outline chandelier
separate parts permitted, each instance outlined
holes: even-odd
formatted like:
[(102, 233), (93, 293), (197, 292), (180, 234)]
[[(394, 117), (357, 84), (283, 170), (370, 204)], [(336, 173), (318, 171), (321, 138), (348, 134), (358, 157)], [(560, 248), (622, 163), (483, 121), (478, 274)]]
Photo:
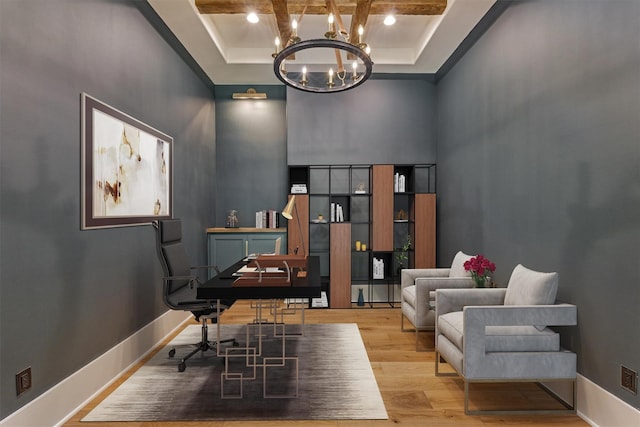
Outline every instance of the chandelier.
[[(354, 88), (362, 84), (371, 76), (373, 63), (369, 55), (370, 51), (369, 46), (361, 40), (364, 30), (361, 24), (358, 29), (359, 39), (356, 44), (349, 39), (349, 34), (344, 28), (340, 17), (330, 13), (328, 17), (328, 29), (323, 38), (304, 40), (297, 36), (298, 22), (294, 18), (291, 23), (291, 35), (282, 48), (280, 38), (275, 38), (276, 50), (273, 54), (274, 62), (273, 66), (276, 77), (286, 85), (302, 91), (316, 93), (330, 93), (339, 92)], [(336, 19), (340, 30), (336, 32)]]

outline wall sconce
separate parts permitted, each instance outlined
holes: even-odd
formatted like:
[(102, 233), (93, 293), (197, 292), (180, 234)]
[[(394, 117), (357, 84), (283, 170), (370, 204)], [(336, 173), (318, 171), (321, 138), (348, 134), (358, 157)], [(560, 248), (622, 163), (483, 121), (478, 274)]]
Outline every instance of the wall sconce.
[(244, 93), (233, 93), (232, 95), (232, 99), (241, 100), (262, 100), (267, 99), (267, 94), (265, 93), (257, 93), (255, 89), (253, 88), (248, 88), (246, 92)]

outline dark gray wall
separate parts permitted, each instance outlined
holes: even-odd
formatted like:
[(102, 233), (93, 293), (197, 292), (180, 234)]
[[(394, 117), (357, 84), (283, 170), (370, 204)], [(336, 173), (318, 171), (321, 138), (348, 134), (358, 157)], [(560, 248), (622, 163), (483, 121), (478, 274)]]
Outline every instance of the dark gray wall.
[(457, 250), (484, 254), (497, 263), (497, 281), (506, 285), (513, 268), (518, 262), (536, 270), (560, 272), (559, 298), (578, 305), (579, 325), (565, 333), (563, 343), (578, 353), (578, 372), (636, 408), (640, 407), (640, 397), (624, 391), (619, 385), (621, 363), (640, 372), (640, 268), (640, 47), (640, 1), (547, 1), (515, 1), (438, 85), (438, 263), (447, 266)]
[[(204, 263), (206, 256), (205, 230), (215, 209), (212, 187), (215, 182), (215, 111), (211, 88), (204, 84), (167, 44), (142, 15), (137, 2), (109, 0), (1, 0), (0, 5), (0, 190), (0, 375), (0, 419), (10, 414), (165, 312), (161, 296), (161, 269), (155, 252), (155, 236), (151, 226), (143, 226), (87, 231), (80, 231), (80, 92), (85, 92), (174, 137), (174, 213), (185, 220), (185, 240), (194, 263)], [(33, 371), (33, 388), (17, 399), (15, 393), (15, 374), (29, 365)]]
[(428, 80), (377, 80), (371, 79), (359, 87), (342, 93), (326, 94), (307, 93), (291, 88), (287, 88), (287, 149), (288, 163), (292, 165), (365, 164), (398, 164), (435, 163), (436, 154), (435, 133), (435, 85)]
[[(271, 209), (281, 211), (286, 203), (288, 191), (287, 185), (286, 130), (287, 125), (286, 112), (286, 95), (284, 86), (252, 86), (259, 92), (267, 94), (268, 100), (232, 100), (233, 92), (246, 92), (248, 86), (215, 86), (216, 106), (216, 136), (217, 140), (216, 161), (218, 184), (216, 188), (216, 205), (215, 222), (211, 219), (211, 226), (224, 227), (228, 210), (233, 209), (238, 210), (240, 227), (255, 227), (255, 211)], [(281, 217), (281, 225), (286, 227), (286, 221)]]

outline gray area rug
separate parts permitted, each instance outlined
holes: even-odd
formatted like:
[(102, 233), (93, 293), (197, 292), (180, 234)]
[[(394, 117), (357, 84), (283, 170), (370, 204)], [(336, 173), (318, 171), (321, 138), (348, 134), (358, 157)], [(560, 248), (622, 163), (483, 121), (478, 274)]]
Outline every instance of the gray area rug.
[[(221, 373), (224, 368), (223, 360), (214, 356), (214, 352), (207, 352), (208, 356), (196, 355), (190, 359), (184, 372), (178, 372), (177, 365), (181, 356), (188, 353), (189, 347), (178, 348), (174, 358), (168, 358), (168, 350), (176, 345), (198, 342), (200, 335), (200, 325), (190, 325), (88, 414), (82, 421), (152, 421), (205, 420), (262, 420), (387, 419), (387, 413), (356, 324), (307, 324), (303, 336), (286, 339), (286, 356), (299, 356), (298, 398), (263, 398), (262, 369), (258, 369), (256, 380), (243, 383), (243, 399), (221, 399)], [(294, 365), (289, 361), (285, 367), (268, 368), (268, 393), (290, 394), (295, 392)], [(244, 346), (245, 338), (245, 325), (222, 325), (222, 338), (236, 337)], [(268, 337), (263, 340), (263, 355), (281, 353), (282, 341)], [(238, 381), (224, 382), (225, 394), (239, 393)], [(244, 368), (245, 357), (233, 360), (234, 372)], [(215, 335), (215, 326), (209, 328), (210, 337)], [(244, 375), (252, 374), (252, 369), (245, 369)]]

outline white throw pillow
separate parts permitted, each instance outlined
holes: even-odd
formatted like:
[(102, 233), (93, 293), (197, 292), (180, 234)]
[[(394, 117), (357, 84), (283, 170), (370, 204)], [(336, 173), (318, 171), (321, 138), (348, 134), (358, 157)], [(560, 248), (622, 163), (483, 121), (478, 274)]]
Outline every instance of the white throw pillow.
[(464, 267), (464, 263), (474, 257), (474, 255), (468, 255), (460, 251), (455, 255), (450, 268), (449, 277), (471, 277), (471, 271), (466, 271)]
[(558, 282), (558, 274), (554, 272), (550, 273), (536, 272), (518, 264), (514, 269), (510, 278), (507, 288), (504, 301), (504, 305), (547, 305), (554, 304), (557, 292)]
[[(555, 303), (558, 284), (558, 274), (554, 272), (550, 273), (536, 272), (518, 264), (514, 269), (508, 284), (505, 296), (504, 305), (550, 305)], [(533, 325), (540, 331), (544, 330), (547, 325)]]

